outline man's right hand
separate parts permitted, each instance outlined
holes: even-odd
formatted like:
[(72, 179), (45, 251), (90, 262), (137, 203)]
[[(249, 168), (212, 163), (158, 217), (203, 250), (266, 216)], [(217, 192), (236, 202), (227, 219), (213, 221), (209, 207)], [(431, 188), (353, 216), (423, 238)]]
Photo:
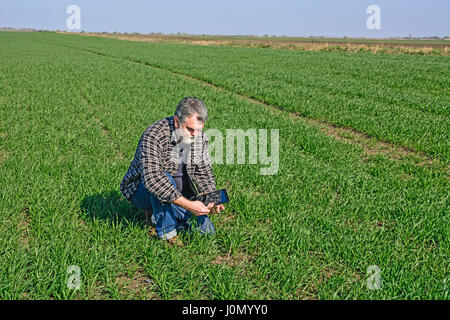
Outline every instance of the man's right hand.
[(211, 210), (207, 207), (200, 201), (191, 201), (187, 199), (184, 197), (180, 197), (171, 203), (182, 207), (189, 211), (196, 216), (207, 215)]
[(188, 210), (196, 216), (207, 215), (211, 210), (203, 204), (203, 202), (196, 200), (198, 201), (190, 201), (189, 208), (186, 210)]

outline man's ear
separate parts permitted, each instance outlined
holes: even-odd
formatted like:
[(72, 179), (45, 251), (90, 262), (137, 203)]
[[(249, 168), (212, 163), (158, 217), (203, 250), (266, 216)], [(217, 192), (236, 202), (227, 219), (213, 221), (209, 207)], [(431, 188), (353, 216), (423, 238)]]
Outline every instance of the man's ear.
[(179, 128), (179, 120), (178, 116), (174, 116), (174, 124), (175, 128)]

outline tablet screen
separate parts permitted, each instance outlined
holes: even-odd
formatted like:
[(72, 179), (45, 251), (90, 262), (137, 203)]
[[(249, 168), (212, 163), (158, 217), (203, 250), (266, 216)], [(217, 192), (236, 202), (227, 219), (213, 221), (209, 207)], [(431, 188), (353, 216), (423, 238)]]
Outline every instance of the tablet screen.
[(224, 203), (229, 202), (229, 199), (227, 193), (225, 189), (221, 189), (221, 190), (216, 191), (199, 196), (198, 200), (202, 201), (206, 206), (210, 203), (214, 203), (214, 205), (218, 205)]

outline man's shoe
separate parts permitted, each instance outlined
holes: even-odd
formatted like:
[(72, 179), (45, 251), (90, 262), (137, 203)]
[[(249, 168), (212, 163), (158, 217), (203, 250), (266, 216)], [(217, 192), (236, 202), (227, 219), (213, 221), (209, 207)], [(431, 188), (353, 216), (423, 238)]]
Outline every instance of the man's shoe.
[(177, 237), (179, 236), (175, 236), (171, 238), (167, 240), (166, 240), (169, 245), (173, 246), (182, 247), (183, 245), (182, 241)]
[(157, 235), (156, 231), (154, 227), (149, 227), (148, 235), (151, 237), (157, 237)]

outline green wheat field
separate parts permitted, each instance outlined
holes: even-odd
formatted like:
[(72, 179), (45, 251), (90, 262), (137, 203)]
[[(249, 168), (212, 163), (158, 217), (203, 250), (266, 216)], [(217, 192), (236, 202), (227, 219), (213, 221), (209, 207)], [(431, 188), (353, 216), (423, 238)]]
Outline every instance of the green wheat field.
[[(448, 299), (450, 286), (449, 201), (450, 57), (440, 56), (399, 55), (364, 53), (299, 51), (135, 42), (50, 32), (0, 32), (0, 299)], [(261, 164), (213, 164), (218, 188), (226, 188), (231, 199), (225, 212), (209, 216), (217, 229), (215, 237), (181, 234), (184, 247), (169, 246), (150, 234), (142, 211), (134, 208), (121, 194), (118, 186), (132, 159), (141, 133), (153, 122), (173, 114), (176, 104), (185, 96), (197, 96), (208, 105), (209, 115), (205, 129), (271, 129), (279, 129), (279, 169), (276, 175), (260, 175)], [(79, 289), (70, 286), (71, 266), (79, 266)], [(375, 276), (379, 281), (378, 286), (369, 285)]]

